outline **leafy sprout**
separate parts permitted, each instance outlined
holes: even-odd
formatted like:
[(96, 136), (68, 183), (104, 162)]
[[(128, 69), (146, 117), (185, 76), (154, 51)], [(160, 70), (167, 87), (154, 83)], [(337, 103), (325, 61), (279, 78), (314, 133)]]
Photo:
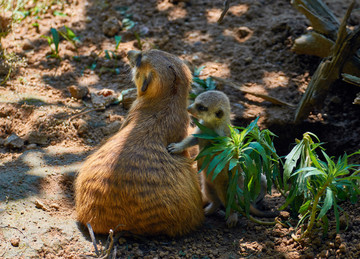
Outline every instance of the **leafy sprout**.
[(69, 28), (65, 25), (63, 29), (58, 31), (61, 36), (66, 40), (70, 42), (75, 48), (77, 51), (77, 46), (76, 44), (81, 42), (78, 36)]
[[(44, 35), (40, 36), (46, 39), (47, 39), (48, 44), (51, 50), (51, 53), (47, 58), (51, 57), (59, 59), (61, 59), (59, 55), (59, 48), (58, 50), (59, 44), (59, 38), (60, 40), (59, 34), (57, 30), (53, 28), (50, 29), (51, 35), (51, 36)], [(52, 47), (52, 45), (53, 43), (55, 48)]]
[(190, 94), (190, 98), (195, 100), (196, 96), (205, 91), (211, 90), (215, 90), (216, 86), (216, 82), (210, 77), (206, 78), (207, 79), (202, 79), (199, 77), (201, 73), (201, 71), (206, 67), (204, 66), (198, 67), (200, 68), (195, 67), (193, 73), (192, 91)]
[[(226, 215), (229, 216), (231, 209), (237, 210), (249, 217), (250, 205), (252, 201), (254, 201), (261, 191), (261, 174), (265, 175), (268, 181), (268, 186), (267, 191), (270, 192), (274, 173), (277, 174), (279, 170), (279, 158), (273, 144), (272, 139), (275, 135), (268, 130), (260, 130), (257, 125), (258, 118), (245, 128), (241, 127), (233, 127), (229, 125), (230, 132), (230, 136), (219, 136), (199, 123), (195, 122), (202, 131), (202, 134), (194, 135), (199, 138), (209, 140), (210, 144), (201, 150), (196, 159), (202, 159), (202, 165), (199, 171), (206, 170), (207, 174), (213, 181), (224, 170), (228, 172), (229, 176), (229, 185), (227, 195)], [(241, 176), (243, 179), (243, 186), (238, 185)]]
[(122, 36), (116, 35), (115, 38), (116, 46), (115, 47), (115, 51), (117, 51), (122, 39)]
[(359, 151), (350, 155), (344, 154), (344, 156), (338, 158), (336, 162), (333, 157), (329, 157), (322, 149), (321, 152), (326, 161), (322, 161), (318, 155), (317, 150), (321, 149), (321, 143), (315, 143), (311, 136), (318, 140), (314, 134), (308, 132), (303, 135), (303, 140), (297, 142), (298, 143), (286, 157), (284, 168), (284, 182), (290, 181), (291, 188), (288, 193), (287, 199), (285, 203), (280, 209), (287, 207), (289, 205), (302, 216), (298, 225), (307, 224), (306, 229), (298, 238), (294, 236), (294, 240), (300, 240), (309, 235), (314, 227), (315, 223), (322, 225), (325, 235), (328, 230), (328, 220), (327, 213), (333, 207), (336, 223), (336, 231), (339, 232), (340, 228), (339, 214), (342, 209), (339, 205), (339, 201), (350, 199), (351, 202), (356, 202), (360, 193), (358, 184), (360, 169), (360, 165), (348, 164), (348, 158), (353, 155), (360, 153)]

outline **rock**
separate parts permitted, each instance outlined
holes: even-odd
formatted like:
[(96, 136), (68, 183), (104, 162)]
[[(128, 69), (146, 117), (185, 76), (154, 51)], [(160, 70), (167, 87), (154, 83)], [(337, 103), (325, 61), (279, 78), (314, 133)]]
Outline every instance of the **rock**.
[(24, 145), (24, 140), (19, 137), (14, 133), (13, 133), (5, 140), (4, 145), (12, 149), (19, 149), (23, 147)]
[(48, 141), (48, 136), (47, 136), (42, 133), (35, 131), (31, 131), (28, 136), (27, 139), (30, 144), (33, 144), (46, 145)]
[(122, 244), (126, 243), (126, 239), (124, 238), (120, 238), (119, 241), (118, 241), (121, 246)]
[(339, 249), (342, 253), (346, 253), (347, 249), (346, 250), (346, 246), (343, 242), (341, 245), (340, 243)]
[(81, 99), (85, 97), (89, 92), (89, 90), (86, 86), (82, 86), (72, 85), (68, 87), (68, 89), (72, 97), (77, 99)]
[(34, 45), (33, 44), (29, 39), (25, 39), (24, 43), (22, 47), (23, 50), (29, 50), (34, 49)]
[(122, 124), (118, 121), (115, 121), (111, 123), (110, 124), (103, 128), (102, 129), (104, 135), (111, 135), (115, 133), (120, 129), (121, 125)]
[(107, 36), (111, 37), (115, 35), (116, 33), (120, 31), (121, 27), (121, 22), (116, 18), (117, 17), (111, 16), (103, 23), (102, 28), (103, 33)]
[(56, 203), (52, 203), (52, 205), (51, 203), (49, 207), (55, 209), (55, 210), (59, 210), (60, 206), (60, 205)]
[(91, 93), (91, 100), (94, 107), (95, 108), (100, 108), (98, 109), (104, 108), (109, 105), (115, 102), (118, 98), (118, 96), (113, 90), (109, 89), (104, 89), (95, 93)]
[(341, 230), (345, 230), (346, 228), (350, 227), (350, 223), (352, 223), (347, 219), (346, 215), (342, 215), (341, 217), (340, 215), (339, 222), (340, 228)]
[(121, 92), (121, 101), (125, 109), (129, 109), (131, 105), (135, 100), (137, 97), (137, 89), (135, 88), (131, 88), (126, 90), (125, 90)]
[(27, 150), (36, 149), (37, 148), (37, 144), (29, 144), (26, 148)]
[(286, 220), (290, 218), (290, 213), (286, 211), (280, 211), (280, 214), (279, 215), (281, 219)]
[(44, 211), (48, 211), (48, 209), (47, 209), (45, 204), (39, 200), (35, 200), (35, 201), (34, 203), (36, 208), (41, 209)]
[(20, 242), (20, 238), (18, 237), (14, 238), (13, 237), (10, 241), (11, 245), (15, 247), (18, 247)]
[(74, 122), (74, 126), (77, 128), (77, 132), (79, 136), (83, 136), (87, 134), (89, 129), (89, 125), (88, 124), (85, 120), (81, 119), (79, 119), (75, 124)]

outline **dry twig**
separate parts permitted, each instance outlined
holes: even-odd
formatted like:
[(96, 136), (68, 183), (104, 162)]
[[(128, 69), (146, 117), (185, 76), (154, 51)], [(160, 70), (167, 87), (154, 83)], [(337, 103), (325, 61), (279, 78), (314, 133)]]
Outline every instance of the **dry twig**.
[(217, 22), (219, 24), (221, 23), (229, 8), (230, 4), (231, 1), (229, 0), (225, 0), (224, 3), (224, 8), (223, 12), (222, 12), (220, 17)]
[(217, 77), (211, 77), (215, 80), (221, 83), (229, 85), (235, 89), (239, 90), (243, 92), (254, 96), (259, 97), (272, 103), (278, 105), (284, 105), (293, 108), (297, 107), (296, 106), (292, 104), (288, 103), (274, 97), (267, 95), (254, 92), (249, 90), (250, 89), (245, 89), (245, 87), (243, 87), (229, 80)]

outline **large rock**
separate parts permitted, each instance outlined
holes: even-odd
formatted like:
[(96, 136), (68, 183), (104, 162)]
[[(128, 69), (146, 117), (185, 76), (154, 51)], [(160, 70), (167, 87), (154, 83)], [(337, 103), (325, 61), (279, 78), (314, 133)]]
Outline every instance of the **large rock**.
[(19, 149), (23, 147), (24, 145), (24, 140), (22, 139), (14, 133), (13, 133), (5, 140), (4, 145), (10, 148), (15, 149)]
[(82, 86), (72, 85), (68, 87), (69, 93), (70, 91), (71, 96), (77, 99), (81, 99), (85, 97), (86, 97), (89, 92), (89, 90), (86, 86)]
[(116, 17), (112, 16), (111, 16), (103, 23), (102, 28), (103, 33), (107, 36), (112, 37), (117, 33), (120, 31), (121, 27), (121, 23)]
[(30, 144), (34, 144), (45, 145), (48, 143), (48, 136), (47, 136), (42, 133), (35, 131), (31, 131), (29, 134), (27, 139)]

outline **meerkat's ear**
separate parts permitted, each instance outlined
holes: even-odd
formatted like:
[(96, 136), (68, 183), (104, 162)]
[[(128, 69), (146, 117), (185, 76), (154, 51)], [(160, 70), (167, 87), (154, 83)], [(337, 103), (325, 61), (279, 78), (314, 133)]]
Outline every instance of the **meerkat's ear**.
[(144, 79), (141, 89), (142, 92), (145, 92), (147, 89), (152, 80), (152, 75), (150, 72)]
[(137, 55), (139, 56), (136, 57), (136, 62), (135, 63), (136, 67), (140, 67), (142, 60), (142, 54), (141, 53)]

